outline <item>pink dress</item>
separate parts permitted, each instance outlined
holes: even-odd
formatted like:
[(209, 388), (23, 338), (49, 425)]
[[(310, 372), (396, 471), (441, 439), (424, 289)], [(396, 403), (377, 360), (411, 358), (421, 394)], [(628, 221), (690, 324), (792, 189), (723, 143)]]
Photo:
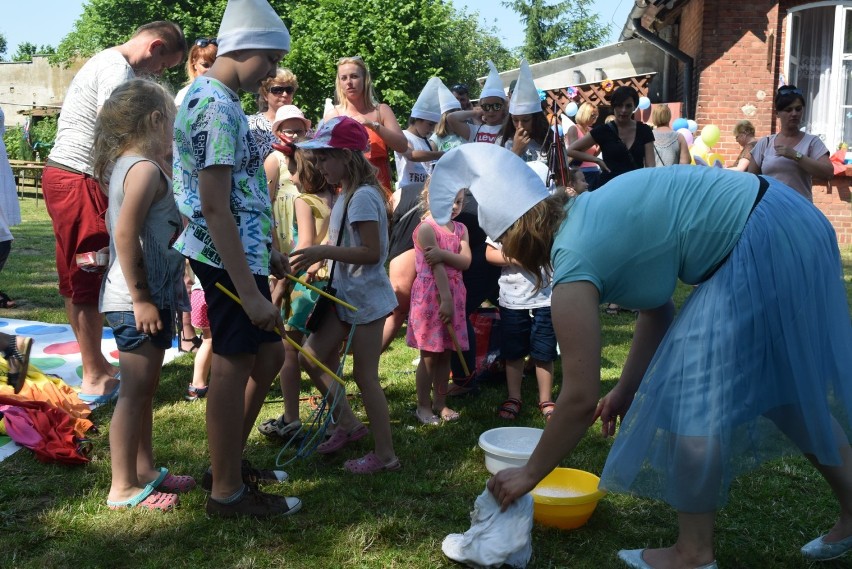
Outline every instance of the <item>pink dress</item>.
[[(457, 253), (461, 251), (461, 241), (465, 228), (463, 224), (454, 221), (452, 234), (429, 217), (415, 228), (414, 233), (416, 277), (411, 289), (411, 299), (406, 341), (409, 346), (425, 351), (438, 352), (455, 349), (446, 326), (441, 320), (439, 315), (440, 299), (436, 282), (431, 268), (425, 259), (423, 250), (417, 242), (416, 234), (423, 222), (432, 226), (435, 232), (438, 246), (442, 249)], [(468, 350), (468, 338), (465, 311), (466, 291), (460, 270), (444, 264), (448, 276), (449, 286), (453, 299), (454, 312), (452, 325), (462, 350)]]

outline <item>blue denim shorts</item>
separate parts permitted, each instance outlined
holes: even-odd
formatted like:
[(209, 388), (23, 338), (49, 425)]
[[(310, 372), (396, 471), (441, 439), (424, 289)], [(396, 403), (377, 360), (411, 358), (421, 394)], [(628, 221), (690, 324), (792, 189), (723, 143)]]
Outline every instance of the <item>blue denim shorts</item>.
[(549, 306), (533, 309), (513, 309), (500, 307), (501, 351), (502, 357), (508, 360), (515, 360), (524, 358), (528, 355), (537, 360), (544, 362), (551, 362), (556, 360), (558, 356), (556, 348), (557, 344), (551, 317), (551, 308)]
[(113, 332), (118, 350), (122, 352), (128, 352), (136, 350), (145, 342), (150, 340), (155, 347), (165, 350), (171, 347), (174, 334), (174, 313), (169, 309), (160, 309), (160, 315), (163, 325), (163, 330), (152, 336), (137, 330), (135, 317), (132, 311), (109, 312), (105, 313), (105, 317)]

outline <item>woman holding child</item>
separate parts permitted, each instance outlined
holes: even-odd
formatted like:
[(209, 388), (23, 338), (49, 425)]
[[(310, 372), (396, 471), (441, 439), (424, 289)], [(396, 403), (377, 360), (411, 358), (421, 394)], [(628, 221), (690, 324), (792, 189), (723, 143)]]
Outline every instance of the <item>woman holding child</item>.
[[(449, 152), (437, 163), (431, 181), (436, 222), (447, 220), (456, 187), (466, 184), (479, 202), (480, 218), (488, 235), (502, 243), (504, 252), (530, 271), (551, 268), (553, 321), (562, 356), (563, 385), (555, 411), (527, 465), (498, 473), (488, 486), (504, 508), (531, 489), (573, 450), (594, 420), (601, 417), (604, 435), (615, 435), (617, 419), (623, 422), (602, 473), (601, 488), (665, 501), (678, 511), (680, 534), (674, 548), (619, 551), (619, 556), (630, 568), (716, 568), (713, 540), (715, 511), (726, 503), (733, 478), (777, 456), (804, 453), (826, 480), (840, 504), (840, 517), (832, 530), (802, 547), (803, 556), (812, 560), (832, 559), (852, 549), (852, 451), (847, 438), (852, 429), (852, 388), (847, 380), (852, 364), (852, 331), (835, 233), (825, 217), (790, 188), (773, 179), (715, 169), (680, 166), (626, 173), (596, 191), (570, 199), (561, 194), (550, 197), (543, 184), (509, 151), (489, 145), (467, 145)], [(631, 349), (617, 385), (600, 401), (601, 330), (598, 305), (607, 300), (640, 310)], [(494, 176), (517, 179), (510, 209), (487, 181)], [(697, 285), (675, 318), (671, 295), (678, 279)]]

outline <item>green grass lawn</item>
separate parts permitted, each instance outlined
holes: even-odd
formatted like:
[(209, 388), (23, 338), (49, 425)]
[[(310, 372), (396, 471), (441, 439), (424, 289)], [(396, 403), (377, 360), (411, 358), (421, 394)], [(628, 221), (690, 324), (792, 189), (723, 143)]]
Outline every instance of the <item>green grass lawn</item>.
[[(410, 362), (418, 354), (399, 338), (381, 360), (381, 377), (389, 402), (395, 445), (404, 468), (398, 473), (358, 477), (343, 472), (342, 461), (361, 455), (373, 444), (369, 437), (332, 457), (315, 456), (286, 466), (293, 482), (273, 491), (299, 496), (305, 502), (302, 511), (291, 518), (269, 521), (208, 519), (204, 512), (205, 494), (198, 489), (182, 497), (181, 509), (169, 514), (136, 511), (110, 512), (105, 504), (110, 478), (108, 435), (111, 410), (99, 410), (92, 415), (98, 426), (91, 463), (83, 468), (41, 464), (23, 450), (0, 464), (0, 568), (107, 568), (398, 568), (455, 567), (439, 550), (444, 536), (468, 530), (470, 509), (489, 476), (476, 440), (482, 431), (507, 424), (494, 415), (506, 392), (500, 384), (485, 385), (478, 395), (452, 400), (463, 419), (439, 428), (421, 427), (414, 417), (414, 369)], [(734, 483), (730, 504), (720, 512), (717, 524), (717, 554), (720, 568), (797, 568), (807, 566), (798, 553), (799, 547), (833, 525), (837, 511), (827, 486), (806, 460), (795, 458), (773, 462)], [(665, 504), (619, 495), (606, 496), (586, 526), (570, 532), (534, 526), (532, 568), (596, 569), (621, 567), (614, 555), (618, 549), (668, 545), (676, 538), (676, 514)], [(8, 264), (0, 276), (0, 287), (19, 303), (19, 309), (3, 311), (3, 317), (65, 323), (61, 300), (57, 293), (50, 223), (42, 202), (23, 201), (24, 224), (13, 229), (16, 238)], [(192, 370), (192, 356), (185, 355), (165, 367), (155, 403), (155, 448), (159, 462), (177, 473), (201, 474), (207, 466), (204, 403), (185, 403), (182, 398)], [(602, 315), (605, 346), (601, 363), (605, 391), (614, 386), (627, 353), (634, 319), (629, 312), (616, 316)], [(597, 424), (563, 465), (601, 473), (611, 441), (601, 438)], [(245, 455), (258, 466), (274, 465), (279, 448), (254, 432)], [(533, 379), (524, 384), (525, 405), (516, 424), (543, 427)], [(281, 413), (280, 391), (273, 389), (259, 420)], [(852, 251), (845, 250), (844, 261), (847, 290), (852, 303)], [(679, 304), (690, 289), (681, 286), (676, 299)], [(303, 380), (303, 396), (311, 394), (310, 384)], [(356, 405), (356, 412), (365, 419), (362, 406)]]

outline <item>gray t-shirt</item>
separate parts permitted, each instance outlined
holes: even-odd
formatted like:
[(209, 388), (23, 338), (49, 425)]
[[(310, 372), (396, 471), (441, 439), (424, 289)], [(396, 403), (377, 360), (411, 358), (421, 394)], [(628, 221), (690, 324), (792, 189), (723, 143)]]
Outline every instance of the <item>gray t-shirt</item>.
[(94, 127), (99, 109), (109, 97), (114, 89), (123, 83), (135, 77), (135, 73), (123, 55), (115, 49), (109, 48), (95, 55), (78, 71), (70, 85), (59, 116), (55, 144), (49, 155), (49, 160), (85, 173), (92, 176), (93, 172), (91, 152), (94, 141)]
[[(170, 190), (162, 197), (152, 203), (143, 223), (140, 238), (151, 297), (157, 308), (188, 311), (190, 307), (183, 279), (185, 258), (171, 246), (184, 227), (172, 194), (170, 181), (164, 172), (163, 174)], [(108, 232), (110, 236), (110, 260), (100, 292), (99, 306), (100, 312), (133, 311), (133, 305), (127, 283), (121, 269), (113, 237), (114, 230), (125, 195), (124, 184), (127, 173), (135, 164), (149, 160), (140, 156), (122, 156), (116, 162), (111, 175), (109, 189), (109, 203), (106, 219)]]
[[(386, 205), (378, 189), (371, 186), (362, 186), (357, 188), (349, 201), (341, 246), (346, 247), (360, 246), (362, 243), (360, 234), (354, 223), (372, 221), (377, 222), (380, 241), (380, 258), (376, 264), (368, 265), (359, 265), (337, 262), (331, 285), (337, 292), (338, 297), (358, 308), (357, 313), (341, 306), (337, 306), (338, 318), (347, 323), (364, 324), (386, 316), (397, 306), (396, 298), (384, 267), (388, 251), (388, 221)], [(336, 202), (331, 213), (328, 244), (337, 244), (347, 196), (342, 196)]]

